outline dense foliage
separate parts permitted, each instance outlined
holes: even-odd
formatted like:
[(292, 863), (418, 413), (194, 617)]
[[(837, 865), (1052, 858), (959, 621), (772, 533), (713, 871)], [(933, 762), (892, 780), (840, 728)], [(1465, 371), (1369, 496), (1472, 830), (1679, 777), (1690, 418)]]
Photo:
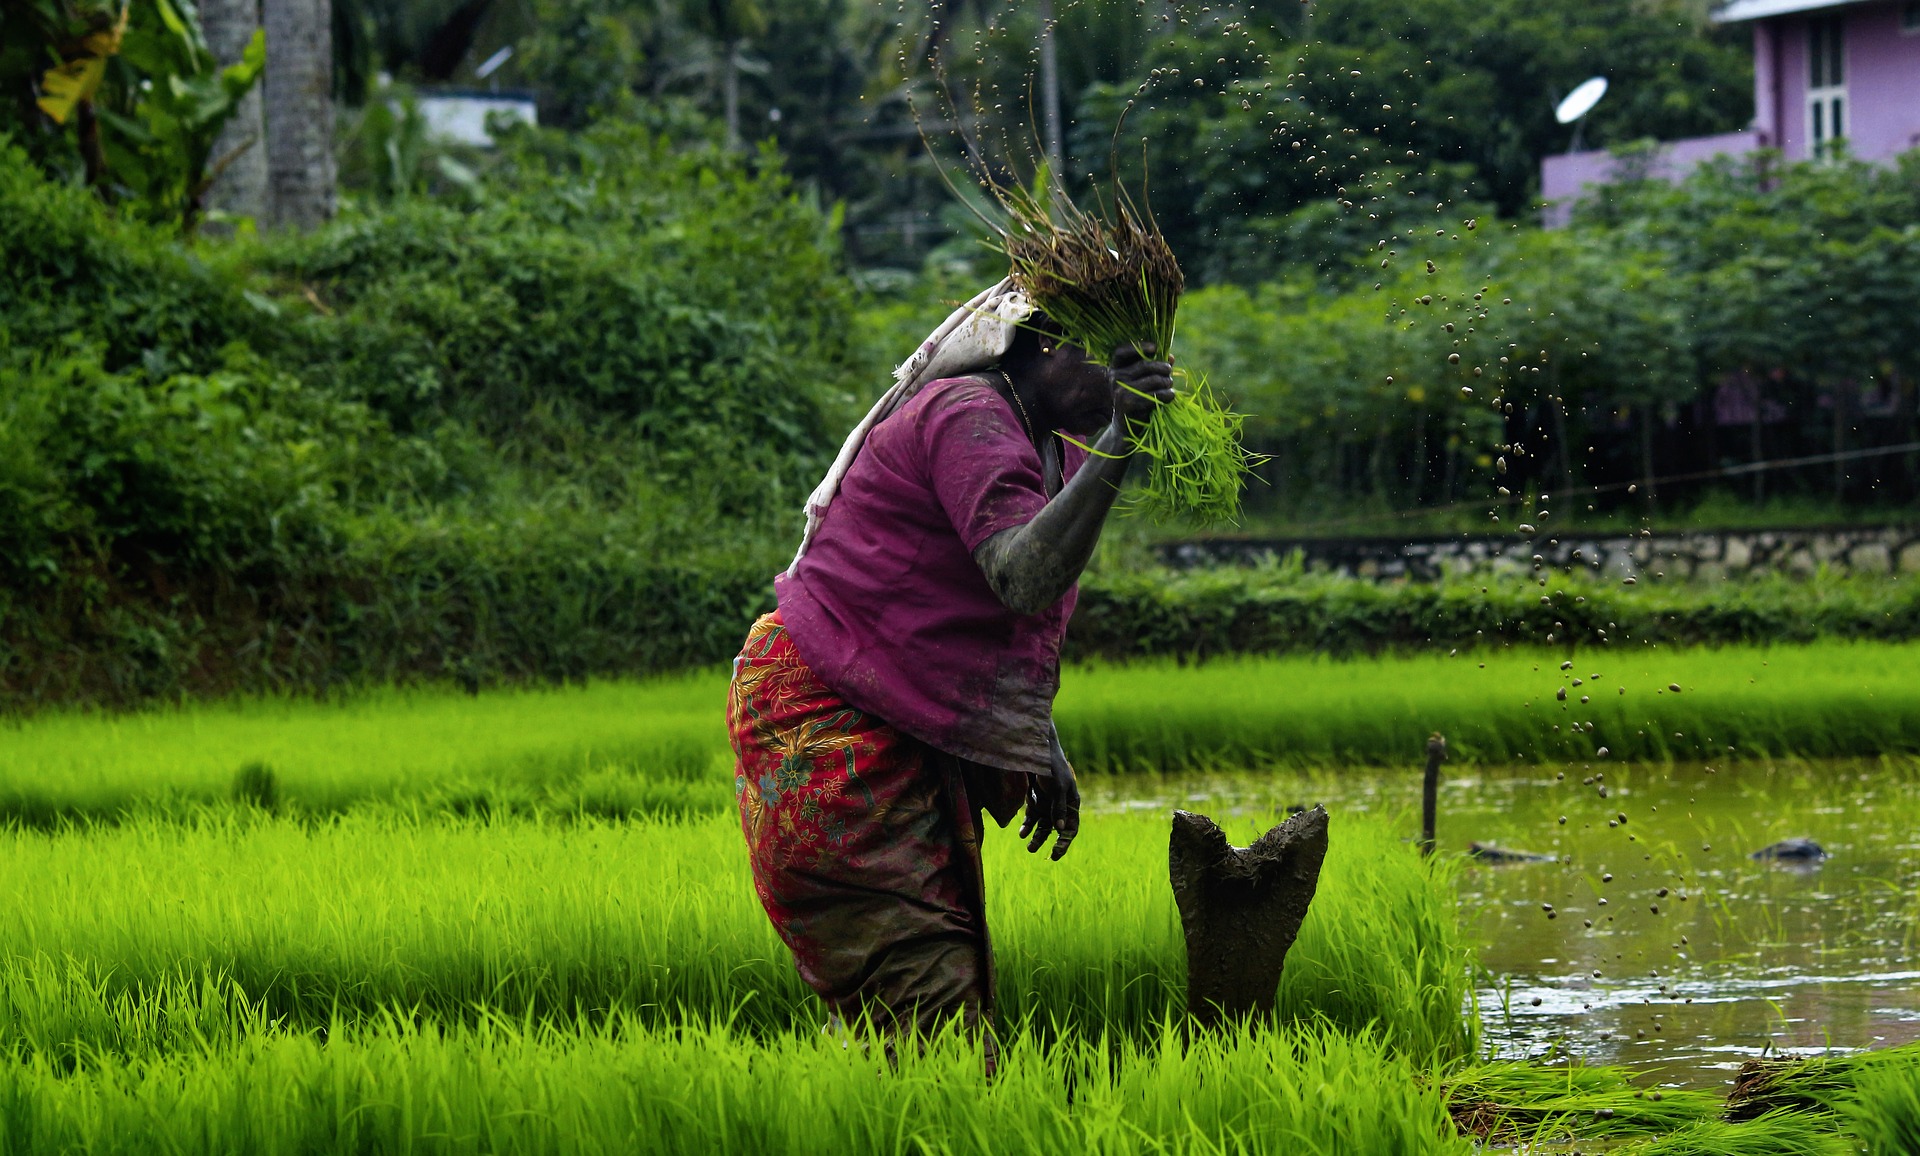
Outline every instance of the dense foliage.
[[(1610, 75), (1616, 87), (1584, 129), (1590, 146), (1733, 130), (1750, 116), (1751, 68), (1745, 28), (1711, 29), (1690, 0), (1598, 5), (1568, 0), (1373, 0), (1302, 5), (1216, 0), (1056, 0), (1058, 79), (1066, 169), (1077, 186), (1108, 177), (1116, 159), (1132, 178), (1151, 172), (1156, 213), (1191, 270), (1205, 278), (1265, 279), (1288, 259), (1336, 254), (1351, 230), (1327, 210), (1339, 188), (1390, 181), (1401, 199), (1489, 201), (1510, 217), (1527, 209), (1542, 157), (1567, 149), (1569, 131), (1552, 120), (1552, 102), (1592, 74)], [(572, 126), (666, 98), (688, 101), (718, 119), (732, 106), (739, 136), (775, 139), (799, 177), (848, 207), (848, 246), (860, 264), (915, 268), (929, 251), (964, 234), (926, 143), (949, 170), (960, 166), (959, 126), (1007, 158), (1031, 165), (1044, 115), (1040, 6), (999, 0), (953, 0), (902, 6), (843, 0), (730, 0), (726, 3), (631, 4), (608, 0), (542, 0), (515, 6), (416, 0), (387, 6), (341, 0), (343, 94), (357, 103), (380, 68), (404, 79), (467, 82), (470, 68), (505, 45), (517, 52), (490, 80), (537, 90), (545, 120)], [(1134, 103), (1116, 139), (1120, 109)]]
[[(1328, 281), (1301, 275), (1245, 289), (1225, 285), (1191, 294), (1182, 307), (1182, 352), (1250, 415), (1249, 442), (1275, 456), (1268, 475), (1281, 508), (1297, 513), (1371, 500), (1379, 508), (1499, 501), (1499, 495), (1562, 492), (1566, 502), (1618, 504), (1638, 482), (1637, 508), (1655, 495), (1649, 479), (1774, 459), (1856, 451), (1920, 441), (1920, 434), (1920, 198), (1920, 153), (1891, 166), (1857, 163), (1788, 165), (1766, 154), (1706, 167), (1682, 183), (1627, 182), (1581, 210), (1570, 228), (1542, 231), (1436, 211), (1377, 231)], [(1844, 501), (1898, 504), (1920, 493), (1920, 459), (1910, 452), (1738, 481), (1742, 496), (1800, 490)]]
[(847, 290), (827, 220), (792, 193), (775, 160), (676, 148), (641, 131), (611, 126), (566, 141), (531, 134), (515, 142), (466, 206), (413, 204), (376, 215), (351, 215), (312, 236), (184, 247), (163, 232), (107, 214), (87, 192), (47, 181), (17, 148), (0, 159), (0, 492), (0, 684), (13, 702), (83, 695), (124, 699), (158, 692), (414, 675), (559, 675), (706, 659), (764, 599), (776, 558), (763, 543), (811, 485), (848, 376)]
[(47, 171), (94, 188), (107, 201), (125, 205), (132, 213), (178, 224), (191, 231), (202, 212), (204, 196), (223, 159), (212, 155), (217, 136), (264, 68), (264, 37), (256, 34), (241, 58), (221, 65), (205, 41), (193, 5), (167, 0), (115, 3), (98, 0), (19, 0), (0, 6), (0, 133), (10, 133)]

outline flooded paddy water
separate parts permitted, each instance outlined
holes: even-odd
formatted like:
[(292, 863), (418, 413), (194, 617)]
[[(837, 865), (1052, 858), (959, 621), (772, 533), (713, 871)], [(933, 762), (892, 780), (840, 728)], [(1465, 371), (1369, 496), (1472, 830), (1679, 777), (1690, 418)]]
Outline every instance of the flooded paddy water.
[[(1905, 758), (1868, 761), (1444, 768), (1437, 837), (1441, 853), (1463, 856), (1458, 883), (1469, 934), (1476, 936), (1485, 973), (1477, 983), (1488, 1048), (1499, 1058), (1541, 1058), (1567, 1053), (1589, 1062), (1626, 1065), (1673, 1084), (1719, 1088), (1746, 1059), (1779, 1050), (1884, 1047), (1920, 1039), (1920, 761)], [(1236, 838), (1294, 807), (1323, 802), (1333, 814), (1336, 840), (1341, 812), (1374, 811), (1398, 817), (1412, 839), (1419, 830), (1420, 769), (1413, 767), (1305, 775), (1289, 772), (1172, 776), (1098, 776), (1086, 783), (1092, 810), (1195, 809), (1229, 822)], [(1795, 836), (1813, 839), (1831, 856), (1820, 862), (1754, 860), (1750, 853)], [(1553, 857), (1550, 861), (1492, 864), (1466, 857), (1473, 843)]]

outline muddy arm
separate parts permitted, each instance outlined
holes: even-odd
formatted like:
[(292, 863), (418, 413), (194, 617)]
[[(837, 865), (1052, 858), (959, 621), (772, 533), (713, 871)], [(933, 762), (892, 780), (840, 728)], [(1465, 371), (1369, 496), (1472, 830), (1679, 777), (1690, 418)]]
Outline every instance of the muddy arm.
[(999, 600), (1016, 614), (1033, 615), (1056, 603), (1074, 585), (1090, 559), (1132, 457), (1126, 447), (1125, 417), (1116, 416), (1093, 444), (1094, 452), (1052, 500), (1027, 524), (1000, 532), (983, 541), (973, 555)]

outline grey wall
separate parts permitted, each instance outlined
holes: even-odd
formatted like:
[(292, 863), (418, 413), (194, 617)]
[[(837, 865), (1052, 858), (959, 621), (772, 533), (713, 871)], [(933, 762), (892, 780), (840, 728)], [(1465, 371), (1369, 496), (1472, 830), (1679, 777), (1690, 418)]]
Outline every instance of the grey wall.
[(1920, 573), (1920, 525), (1658, 533), (1647, 536), (1572, 536), (1534, 539), (1510, 536), (1461, 536), (1421, 539), (1204, 539), (1167, 544), (1160, 551), (1163, 562), (1180, 568), (1279, 560), (1299, 551), (1309, 569), (1380, 579), (1407, 578), (1426, 580), (1483, 569), (1530, 572), (1536, 554), (1549, 566), (1584, 565), (1604, 575), (1621, 578), (1659, 571), (1669, 579), (1710, 579), (1773, 572), (1807, 576), (1823, 564), (1837, 573)]

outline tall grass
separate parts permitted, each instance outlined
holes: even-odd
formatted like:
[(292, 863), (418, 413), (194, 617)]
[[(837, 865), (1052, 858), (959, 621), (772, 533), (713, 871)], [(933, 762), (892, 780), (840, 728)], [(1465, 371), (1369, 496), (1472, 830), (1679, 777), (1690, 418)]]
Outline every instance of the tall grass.
[[(1163, 662), (1069, 667), (1055, 712), (1070, 758), (1084, 772), (1406, 763), (1417, 759), (1433, 729), (1446, 732), (1456, 761), (1588, 760), (1604, 745), (1614, 760), (1867, 755), (1920, 750), (1920, 644), (1834, 643), (1790, 647), (1697, 649), (1634, 646), (1579, 653), (1574, 670), (1560, 671), (1561, 652), (1526, 650), (1342, 660), (1302, 656), (1222, 660), (1192, 667)], [(179, 813), (230, 799), (270, 799), (284, 813), (324, 815), (372, 798), (455, 812), (718, 813), (730, 809), (730, 757), (721, 719), (725, 674), (709, 670), (670, 678), (471, 696), (445, 690), (384, 691), (331, 702), (265, 699), (177, 707), (122, 716), (58, 711), (0, 726), (0, 818), (42, 827), (72, 817), (114, 817), (131, 808)]]
[[(140, 821), (75, 837), (21, 832), (0, 842), (0, 1045), (22, 1055), (242, 1030), (257, 1020), (307, 1028), (402, 1008), (457, 1021), (490, 1007), (519, 1015), (597, 1020), (620, 1008), (642, 1023), (716, 1019), (759, 1033), (818, 1026), (822, 1016), (752, 894), (740, 832), (729, 817), (682, 823), (419, 822), (365, 812), (317, 824), (212, 817), (189, 824)], [(1181, 1009), (1185, 957), (1166, 875), (1166, 819), (1134, 815), (1091, 820), (1069, 860), (1056, 864), (1025, 855), (1008, 834), (988, 838), (988, 911), (998, 953), (1002, 1018), (1016, 1036), (1143, 1034)], [(1466, 950), (1457, 924), (1448, 869), (1424, 862), (1377, 819), (1336, 817), (1323, 885), (1288, 962), (1280, 999), (1283, 1018), (1372, 1033), (1419, 1062), (1454, 1062), (1472, 1049)]]
[(282, 1152), (829, 1154), (868, 1152), (1234, 1153), (1295, 1152), (1466, 1156), (1473, 1148), (1453, 1133), (1443, 1100), (1415, 1078), (1415, 1068), (1376, 1039), (1313, 1031), (1244, 1030), (1189, 1039), (1172, 1029), (1140, 1042), (1094, 1038), (1006, 1049), (996, 1079), (985, 1079), (978, 1049), (951, 1034), (921, 1053), (905, 1048), (894, 1066), (867, 1050), (815, 1032), (753, 1042), (712, 1024), (663, 1029), (617, 1021), (595, 1027), (525, 1027), (495, 1020), (445, 1032), (393, 1022), (376, 1032), (344, 1032), (322, 1045), (311, 1038), (265, 1035), (216, 1053), (96, 1060), (71, 1074), (43, 1060), (0, 1067), (0, 1149), (9, 1152), (185, 1153)]

